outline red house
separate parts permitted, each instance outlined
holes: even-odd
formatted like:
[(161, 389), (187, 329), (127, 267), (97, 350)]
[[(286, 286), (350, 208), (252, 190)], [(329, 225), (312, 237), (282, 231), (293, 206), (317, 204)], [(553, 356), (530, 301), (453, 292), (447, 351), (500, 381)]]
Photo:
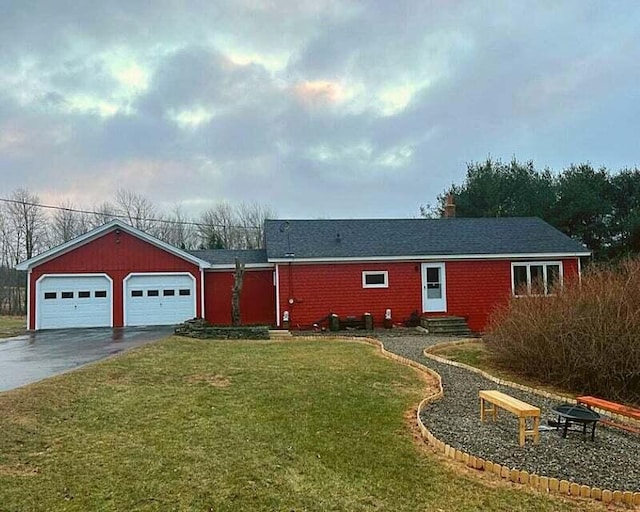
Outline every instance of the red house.
[(283, 326), (285, 321), (293, 329), (307, 329), (326, 320), (331, 312), (343, 317), (372, 313), (375, 325), (382, 325), (386, 312), (396, 324), (418, 316), (464, 316), (472, 331), (482, 331), (492, 310), (515, 293), (552, 293), (554, 286), (580, 275), (580, 258), (591, 255), (583, 246), (542, 221), (534, 218), (318, 220), (268, 220), (265, 224), (265, 250), (221, 250), (183, 251), (116, 220), (16, 266), (28, 273), (28, 329), (174, 324), (199, 315), (214, 324), (229, 324), (234, 262), (238, 257), (246, 266), (241, 305), (243, 323)]
[(580, 276), (580, 257), (590, 256), (590, 252), (579, 243), (537, 218), (445, 218), (438, 219), (315, 220), (267, 221), (265, 227), (267, 260), (275, 265), (278, 326), (286, 316), (293, 328), (308, 328), (331, 312), (343, 316), (372, 313), (375, 325), (381, 325), (388, 309), (394, 322), (403, 323), (412, 316), (463, 316), (472, 331), (482, 332), (492, 311), (516, 293), (552, 293), (554, 285)]

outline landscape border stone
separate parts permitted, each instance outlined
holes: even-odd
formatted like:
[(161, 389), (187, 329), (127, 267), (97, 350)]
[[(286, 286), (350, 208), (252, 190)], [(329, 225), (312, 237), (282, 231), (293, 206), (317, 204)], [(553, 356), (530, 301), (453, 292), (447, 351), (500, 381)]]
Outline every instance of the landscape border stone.
[[(454, 448), (438, 438), (428, 430), (420, 417), (427, 405), (444, 397), (442, 379), (439, 373), (415, 361), (386, 350), (382, 341), (374, 338), (359, 336), (332, 336), (333, 339), (363, 343), (376, 347), (383, 356), (428, 374), (437, 381), (437, 390), (421, 400), (417, 408), (416, 417), (418, 428), (424, 441), (445, 457), (473, 469), (493, 474), (502, 479), (545, 493), (562, 495), (599, 501), (605, 504), (611, 503), (630, 506), (640, 505), (640, 492), (603, 489), (542, 475), (504, 466), (492, 461), (484, 459)], [(478, 374), (498, 384), (530, 392), (544, 397), (576, 403), (575, 399), (569, 396), (551, 393), (497, 378), (477, 368), (437, 356), (429, 352), (443, 347), (468, 343), (470, 339), (465, 339), (439, 343), (423, 350), (424, 356), (435, 361), (465, 369)], [(292, 342), (298, 339), (326, 339), (326, 336), (316, 336), (309, 334), (278, 341)]]
[[(530, 474), (525, 471), (519, 471), (515, 468), (509, 468), (490, 461), (485, 461), (485, 470), (492, 467), (494, 473), (503, 479), (524, 485), (545, 492), (554, 493), (576, 497), (587, 498), (605, 503), (625, 504), (629, 506), (640, 505), (640, 492), (601, 489), (577, 483), (536, 474)], [(468, 343), (467, 339), (439, 343), (424, 349), (423, 353), (426, 358), (445, 364), (470, 371), (498, 384), (528, 392), (544, 397), (572, 403), (576, 403), (576, 399), (571, 396), (552, 393), (498, 378), (478, 368), (438, 356), (431, 352), (447, 347)], [(429, 442), (437, 438), (425, 428), (420, 417), (424, 406), (442, 397), (443, 391), (429, 397), (426, 403), (424, 399), (418, 408), (417, 421), (421, 425), (420, 430), (429, 433), (423, 438), (440, 452), (438, 442)], [(640, 427), (640, 422), (595, 408), (601, 415), (613, 418), (618, 422)], [(427, 368), (431, 374), (436, 372)], [(439, 382), (442, 391), (442, 383), (441, 378)]]
[[(444, 396), (441, 376), (434, 370), (414, 361), (386, 350), (382, 341), (377, 339), (364, 337), (335, 337), (339, 339), (366, 343), (378, 348), (383, 356), (424, 372), (435, 378), (437, 385), (437, 390), (421, 400), (417, 408), (416, 419), (422, 438), (439, 453), (452, 460), (479, 471), (492, 472), (500, 478), (546, 493), (589, 499), (606, 503), (623, 504), (632, 506), (640, 504), (640, 492), (600, 489), (577, 483), (537, 474), (501, 465), (492, 461), (479, 459), (483, 462), (478, 464), (478, 457), (454, 448), (440, 440), (427, 429), (421, 419), (421, 415), (428, 404), (438, 400)], [(501, 379), (495, 377), (482, 370), (429, 353), (431, 351), (448, 346), (468, 343), (470, 339), (465, 339), (437, 344), (423, 350), (425, 357), (448, 365), (460, 367), (479, 374), (488, 379), (499, 384), (534, 393), (541, 396), (576, 403), (575, 399), (566, 395), (561, 395), (539, 390)]]

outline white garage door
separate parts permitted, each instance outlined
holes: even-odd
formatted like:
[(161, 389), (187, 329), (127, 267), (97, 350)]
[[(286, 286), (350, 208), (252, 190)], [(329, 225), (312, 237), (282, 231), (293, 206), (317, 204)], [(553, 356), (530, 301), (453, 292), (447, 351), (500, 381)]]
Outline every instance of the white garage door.
[(153, 325), (171, 325), (180, 323), (196, 316), (195, 279), (189, 274), (148, 274), (146, 275), (130, 275), (125, 282), (125, 292), (124, 311), (125, 325), (130, 326)]
[(68, 275), (66, 276), (43, 276), (38, 282), (36, 288), (36, 329), (72, 328), (81, 327), (106, 327), (111, 326), (112, 312), (112, 288), (111, 281), (104, 275)]

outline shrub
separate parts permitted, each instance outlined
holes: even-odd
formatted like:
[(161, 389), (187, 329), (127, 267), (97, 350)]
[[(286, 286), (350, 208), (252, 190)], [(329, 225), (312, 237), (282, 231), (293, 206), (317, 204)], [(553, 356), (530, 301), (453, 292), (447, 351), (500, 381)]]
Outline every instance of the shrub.
[(581, 282), (565, 283), (565, 287), (551, 296), (513, 297), (507, 307), (497, 312), (491, 320), (487, 338), (487, 345), (499, 364), (519, 373), (583, 394), (591, 394), (610, 399), (640, 404), (640, 259), (625, 261), (615, 267), (593, 266), (583, 276)]

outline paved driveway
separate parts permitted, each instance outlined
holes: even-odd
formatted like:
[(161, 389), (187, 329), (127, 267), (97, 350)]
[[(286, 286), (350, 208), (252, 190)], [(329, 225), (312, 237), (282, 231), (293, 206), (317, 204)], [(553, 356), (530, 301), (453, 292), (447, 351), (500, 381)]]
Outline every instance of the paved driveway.
[(41, 331), (3, 340), (0, 340), (0, 392), (19, 387), (109, 356), (165, 337), (172, 333), (173, 327), (157, 327), (104, 329), (78, 329)]

